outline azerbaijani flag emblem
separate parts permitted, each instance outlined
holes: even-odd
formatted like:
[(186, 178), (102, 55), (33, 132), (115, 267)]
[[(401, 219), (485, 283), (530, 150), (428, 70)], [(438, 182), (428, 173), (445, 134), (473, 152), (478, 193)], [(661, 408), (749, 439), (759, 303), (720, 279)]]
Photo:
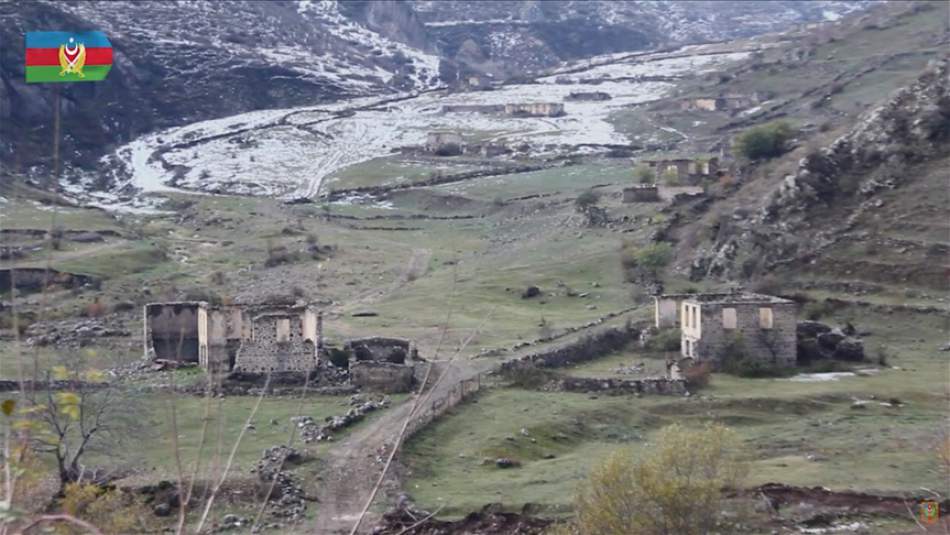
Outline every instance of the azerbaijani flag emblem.
[(113, 52), (111, 43), (102, 31), (72, 32), (53, 31), (49, 32), (26, 32), (26, 83), (101, 81), (107, 77), (113, 62)]

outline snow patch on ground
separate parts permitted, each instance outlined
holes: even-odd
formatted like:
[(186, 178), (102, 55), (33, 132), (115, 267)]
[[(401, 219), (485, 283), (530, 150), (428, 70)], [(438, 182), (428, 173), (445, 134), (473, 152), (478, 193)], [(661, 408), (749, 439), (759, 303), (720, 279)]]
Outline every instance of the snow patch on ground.
[[(601, 65), (574, 75), (578, 79), (599, 78), (598, 83), (556, 84), (552, 75), (535, 84), (505, 85), (491, 91), (459, 93), (433, 92), (401, 95), (402, 100), (365, 97), (319, 107), (258, 111), (163, 131), (134, 140), (103, 160), (103, 167), (117, 169), (116, 178), (123, 196), (182, 189), (229, 194), (272, 196), (283, 198), (312, 197), (320, 194), (325, 178), (344, 168), (385, 155), (401, 147), (422, 145), (429, 131), (440, 130), (482, 133), (486, 140), (526, 146), (534, 156), (562, 150), (578, 150), (580, 145), (630, 144), (627, 136), (615, 130), (609, 119), (611, 114), (627, 107), (662, 98), (674, 85), (669, 82), (633, 80), (635, 76), (663, 75), (671, 78), (693, 76), (746, 57), (746, 52), (671, 58), (633, 58), (616, 65)], [(445, 105), (498, 105), (533, 102), (564, 103), (564, 117), (515, 117), (474, 113), (442, 113)], [(594, 102), (564, 100), (575, 91), (602, 91), (611, 94), (611, 100)], [(300, 7), (313, 10), (313, 2)]]
[(829, 372), (825, 373), (798, 374), (788, 379), (789, 381), (798, 382), (818, 382), (837, 381), (842, 378), (849, 377), (854, 377), (857, 375), (852, 372)]

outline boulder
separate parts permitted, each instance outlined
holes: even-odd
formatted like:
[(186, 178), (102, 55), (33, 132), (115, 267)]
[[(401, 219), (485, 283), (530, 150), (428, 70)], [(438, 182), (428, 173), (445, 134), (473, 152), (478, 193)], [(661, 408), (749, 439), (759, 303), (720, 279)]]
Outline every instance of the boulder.
[(797, 340), (797, 360), (799, 364), (807, 364), (813, 361), (826, 358), (827, 356), (820, 348), (816, 339), (812, 338), (805, 338)]
[(833, 331), (820, 334), (817, 337), (818, 344), (823, 348), (830, 350), (834, 350), (838, 346), (840, 342), (846, 338), (846, 335), (838, 329), (831, 330)]
[(529, 286), (522, 292), (521, 297), (523, 299), (527, 299), (539, 296), (541, 293), (540, 289), (536, 286)]
[(801, 338), (815, 338), (821, 334), (832, 331), (831, 327), (823, 323), (815, 321), (800, 321), (797, 323), (796, 332), (797, 336)]
[(863, 342), (856, 338), (850, 337), (846, 337), (838, 343), (834, 351), (833, 357), (836, 359), (851, 361), (861, 361), (865, 360), (865, 356)]

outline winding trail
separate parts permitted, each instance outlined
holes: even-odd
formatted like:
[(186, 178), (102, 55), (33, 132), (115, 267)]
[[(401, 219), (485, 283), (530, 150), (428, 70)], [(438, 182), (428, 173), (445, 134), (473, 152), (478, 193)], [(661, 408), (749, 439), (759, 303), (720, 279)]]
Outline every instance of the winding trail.
[[(433, 361), (433, 372), (427, 384), (433, 385), (430, 389), (415, 393), (412, 397), (337, 443), (327, 454), (316, 494), (317, 499), (315, 533), (322, 535), (350, 534), (374, 488), (394, 444), (408, 418), (422, 418), (441, 404), (445, 398), (463, 382), (496, 369), (505, 362), (523, 357), (527, 353), (539, 351), (539, 347), (535, 345), (511, 353), (502, 358), (457, 358)], [(401, 490), (401, 482), (390, 468), (381, 486), (382, 496), (378, 496), (356, 533), (370, 533), (381, 519), (380, 504), (394, 503)], [(571, 337), (579, 336), (602, 325), (598, 323), (570, 333)], [(636, 309), (630, 308), (621, 311), (615, 316), (606, 316), (616, 319)], [(422, 397), (415, 414), (412, 406)], [(412, 434), (408, 433), (402, 438), (404, 443)], [(552, 344), (558, 345), (564, 342), (560, 339)]]

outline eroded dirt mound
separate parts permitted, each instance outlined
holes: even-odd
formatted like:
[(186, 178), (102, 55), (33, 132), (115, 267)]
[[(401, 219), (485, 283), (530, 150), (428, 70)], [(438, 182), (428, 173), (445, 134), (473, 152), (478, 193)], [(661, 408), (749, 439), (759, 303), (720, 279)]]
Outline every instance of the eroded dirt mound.
[[(768, 483), (752, 490), (767, 497), (776, 509), (788, 504), (809, 503), (828, 508), (836, 508), (845, 509), (851, 512), (874, 513), (886, 513), (898, 515), (906, 515), (910, 505), (912, 511), (919, 502), (930, 498), (918, 497), (886, 496), (875, 495), (856, 492), (837, 492), (821, 487), (797, 487), (776, 483)], [(950, 500), (944, 500), (939, 504), (942, 512), (950, 506)]]
[(540, 535), (551, 525), (553, 521), (518, 513), (500, 512), (496, 506), (488, 505), (481, 511), (471, 513), (461, 520), (455, 521), (443, 521), (427, 518), (430, 513), (406, 509), (399, 509), (383, 515), (382, 526), (373, 532), (381, 535), (405, 534), (410, 535), (460, 535), (464, 534), (493, 535)]

